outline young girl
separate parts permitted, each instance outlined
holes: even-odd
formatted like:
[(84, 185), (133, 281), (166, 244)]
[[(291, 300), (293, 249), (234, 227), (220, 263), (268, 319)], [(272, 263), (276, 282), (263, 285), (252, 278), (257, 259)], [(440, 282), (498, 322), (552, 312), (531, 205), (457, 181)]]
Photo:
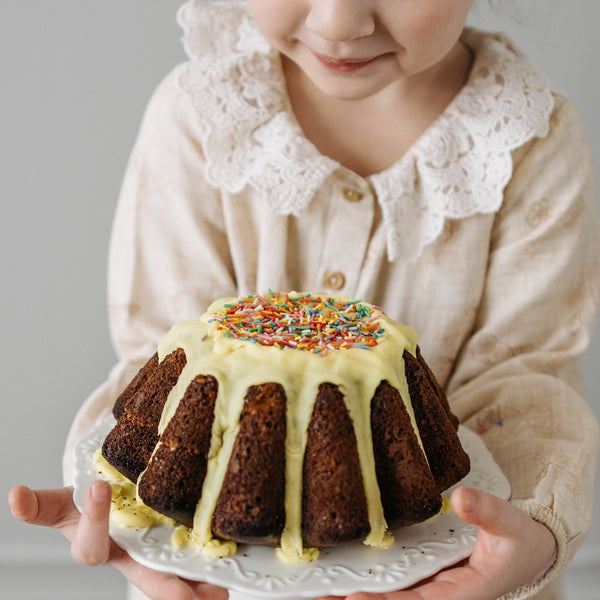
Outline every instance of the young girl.
[[(120, 360), (105, 384), (85, 403), (73, 426), (65, 456), (65, 477), (71, 479), (70, 451), (75, 443), (108, 414), (116, 397), (174, 322), (197, 317), (213, 299), (271, 289), (337, 292), (380, 304), (391, 317), (416, 327), (422, 347), (462, 423), (480, 433), (513, 486), (510, 503), (463, 487), (451, 496), (454, 512), (480, 528), (472, 557), (409, 590), (385, 594), (352, 594), (350, 600), (492, 600), (498, 597), (560, 599), (559, 576), (582, 541), (589, 523), (599, 436), (598, 425), (582, 397), (578, 358), (589, 343), (600, 292), (600, 256), (592, 162), (579, 114), (505, 38), (464, 28), (471, 0), (258, 0), (209, 4), (192, 0), (179, 11), (190, 61), (173, 72), (158, 89), (149, 106), (129, 167), (115, 221), (110, 264), (110, 313), (113, 336)], [(108, 564), (120, 569), (133, 584), (154, 599), (226, 598), (226, 590), (151, 571), (135, 563), (108, 538), (109, 487), (99, 481), (90, 487), (82, 515), (73, 506), (70, 489), (43, 491), (14, 487), (9, 498), (14, 515), (25, 521), (58, 528), (70, 539), (74, 559), (87, 564)]]

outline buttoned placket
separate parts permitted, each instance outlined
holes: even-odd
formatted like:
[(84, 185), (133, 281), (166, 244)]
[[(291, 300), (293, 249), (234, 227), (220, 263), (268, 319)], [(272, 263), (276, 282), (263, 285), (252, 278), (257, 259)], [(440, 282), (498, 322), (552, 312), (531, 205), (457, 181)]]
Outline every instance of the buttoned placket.
[(332, 293), (353, 296), (357, 287), (362, 266), (365, 258), (374, 218), (374, 196), (365, 180), (350, 172), (342, 171), (334, 174), (330, 183), (321, 191), (329, 195), (328, 202), (330, 203), (329, 222), (326, 227), (325, 240), (319, 278), (323, 286), (323, 291)]

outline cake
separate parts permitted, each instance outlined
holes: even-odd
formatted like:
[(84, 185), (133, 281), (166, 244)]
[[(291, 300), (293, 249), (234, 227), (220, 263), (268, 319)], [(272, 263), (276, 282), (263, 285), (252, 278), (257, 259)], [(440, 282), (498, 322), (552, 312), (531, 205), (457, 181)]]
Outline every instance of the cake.
[(102, 445), (102, 458), (136, 486), (134, 494), (144, 505), (184, 526), (183, 538), (208, 554), (223, 556), (235, 550), (233, 542), (278, 546), (281, 557), (293, 561), (312, 560), (320, 549), (360, 540), (371, 546), (388, 546), (393, 540), (390, 530), (426, 520), (441, 511), (442, 493), (469, 473), (469, 459), (457, 436), (458, 420), (452, 413), (444, 393), (421, 354), (414, 330), (390, 319), (376, 306), (342, 296), (270, 293), (215, 301), (200, 319), (175, 325), (159, 344), (157, 351), (115, 402), (113, 413), (117, 421)]

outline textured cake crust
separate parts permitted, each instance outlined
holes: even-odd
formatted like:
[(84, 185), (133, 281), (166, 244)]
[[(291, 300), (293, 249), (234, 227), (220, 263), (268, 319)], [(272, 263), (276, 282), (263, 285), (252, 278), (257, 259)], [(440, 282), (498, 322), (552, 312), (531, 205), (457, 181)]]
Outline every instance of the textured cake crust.
[(409, 353), (405, 352), (404, 357), (406, 368), (406, 375), (416, 420), (431, 472), (437, 485), (437, 491), (440, 493), (459, 481), (470, 471), (470, 459), (462, 447), (459, 439), (455, 432), (455, 425), (450, 416), (450, 410), (445, 395), (437, 384), (433, 385), (431, 381), (432, 375), (429, 369), (425, 370), (422, 366), (423, 360), (416, 359)]
[(197, 376), (190, 384), (161, 437), (160, 442), (138, 484), (138, 489), (141, 499), (149, 506), (189, 527), (192, 527), (194, 514), (206, 474), (214, 411), (218, 388), (216, 380), (209, 376)]
[(406, 409), (398, 391), (387, 382), (381, 382), (371, 403), (371, 423), (376, 466), (376, 472), (386, 521), (390, 527), (406, 526), (435, 515), (441, 508), (442, 501), (437, 489), (437, 485), (428, 467)]
[[(433, 391), (434, 396), (444, 409), (448, 418), (453, 426), (456, 431), (459, 426), (459, 421), (457, 416), (453, 414), (443, 388), (439, 384), (434, 374), (422, 356), (419, 345), (416, 349), (416, 356), (425, 378)], [(404, 353), (405, 363), (408, 354), (408, 361), (411, 362), (412, 356), (407, 352)]]
[(286, 411), (286, 397), (283, 387), (276, 383), (266, 383), (259, 386), (253, 386), (248, 390), (240, 419), (240, 426), (212, 520), (212, 529), (215, 534), (226, 539), (257, 544), (272, 545), (277, 544), (284, 526)]
[(159, 362), (157, 353), (155, 353), (139, 371), (130, 383), (117, 399), (113, 407), (113, 415), (117, 420), (121, 417), (125, 410), (125, 406), (154, 375), (158, 367)]
[(302, 505), (302, 532), (304, 543), (318, 547), (326, 547), (364, 538), (370, 530), (365, 494), (356, 492), (364, 489), (353, 424), (346, 408), (342, 394), (336, 386), (330, 383), (325, 383), (320, 386), (309, 427), (304, 462)]
[(164, 405), (170, 391), (177, 381), (186, 362), (185, 351), (178, 349), (163, 360), (160, 364), (155, 364), (154, 356), (140, 372), (146, 371), (145, 375), (138, 378), (136, 393), (131, 393), (130, 386), (124, 391), (126, 401), (117, 399), (122, 416), (103, 442), (102, 455), (107, 461), (129, 479), (135, 482), (148, 463), (153, 450), (159, 439), (158, 426)]

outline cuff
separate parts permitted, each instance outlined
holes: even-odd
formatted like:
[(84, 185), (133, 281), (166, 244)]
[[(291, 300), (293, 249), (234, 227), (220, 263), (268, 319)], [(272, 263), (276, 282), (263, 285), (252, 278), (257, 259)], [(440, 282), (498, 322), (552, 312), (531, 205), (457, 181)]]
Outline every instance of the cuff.
[(556, 541), (556, 550), (553, 558), (531, 582), (503, 596), (499, 600), (523, 600), (533, 597), (547, 585), (558, 577), (568, 565), (574, 552), (568, 543), (569, 538), (565, 527), (561, 519), (555, 515), (550, 508), (525, 500), (516, 500), (511, 503), (548, 528), (554, 536)]

